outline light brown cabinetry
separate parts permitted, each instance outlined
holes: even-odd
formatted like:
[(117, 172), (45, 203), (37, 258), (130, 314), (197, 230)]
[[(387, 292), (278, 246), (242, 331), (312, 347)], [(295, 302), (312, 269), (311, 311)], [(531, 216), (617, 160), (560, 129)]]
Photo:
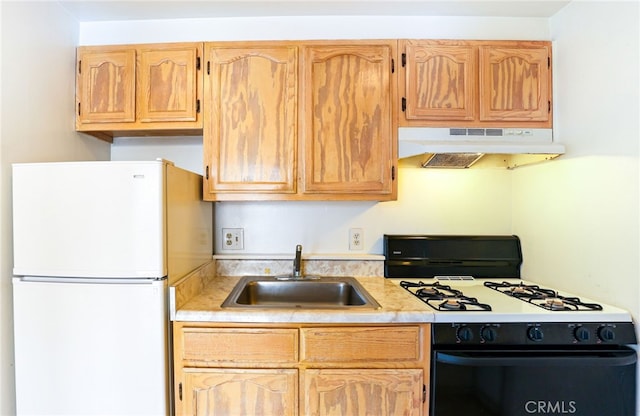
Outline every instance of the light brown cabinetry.
[(208, 116), (204, 130), (205, 184), (205, 199), (216, 199), (216, 193), (235, 193), (290, 194), (296, 192), (297, 114), (298, 100), (298, 50), (296, 46), (278, 43), (270, 44), (223, 43), (206, 45), (207, 74), (205, 78), (205, 94), (208, 111)]
[(202, 43), (179, 43), (173, 44), (128, 45), (124, 46), (90, 46), (77, 48), (77, 66), (76, 99), (77, 103), (76, 129), (109, 141), (115, 136), (128, 135), (202, 134), (201, 100), (202, 90), (202, 73), (201, 69)]
[(551, 105), (551, 43), (546, 41), (489, 41), (403, 40), (400, 45), (402, 65), (400, 80), (402, 89), (400, 126), (465, 127), (506, 127), (517, 126), (549, 128), (552, 122)]
[(237, 414), (240, 408), (242, 414), (315, 415), (347, 414), (356, 416), (369, 414), (400, 415), (418, 415), (427, 414), (426, 386), (429, 373), (429, 326), (416, 324), (390, 325), (265, 325), (259, 328), (242, 325), (222, 325), (174, 322), (174, 362), (176, 415), (194, 414), (215, 416)]
[(212, 43), (206, 45), (207, 71), (205, 78), (205, 92), (210, 118), (205, 121), (204, 136), (205, 174), (204, 197), (208, 200), (390, 200), (396, 198), (395, 164), (397, 159), (394, 98), (396, 93), (395, 75), (393, 69), (397, 41), (311, 41), (307, 42), (248, 42)]
[(395, 42), (363, 44), (309, 45), (304, 47), (304, 59), (302, 67), (303, 106), (302, 117), (303, 140), (302, 144), (304, 188), (305, 193), (378, 195), (378, 199), (395, 199), (394, 184), (396, 128), (393, 103), (396, 92), (392, 64), (395, 54)]

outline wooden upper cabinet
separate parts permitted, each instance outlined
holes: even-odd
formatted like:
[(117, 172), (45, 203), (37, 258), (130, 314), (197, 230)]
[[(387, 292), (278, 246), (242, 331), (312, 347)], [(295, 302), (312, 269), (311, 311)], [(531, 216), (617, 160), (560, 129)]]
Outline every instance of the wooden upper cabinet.
[(278, 42), (215, 42), (206, 44), (205, 102), (207, 109), (204, 131), (204, 198), (211, 201), (234, 200), (391, 200), (396, 198), (395, 166), (397, 159), (396, 83), (393, 69), (397, 46), (397, 41), (282, 41)]
[(400, 48), (403, 63), (400, 76), (402, 94), (400, 107), (402, 111), (399, 122), (401, 126), (464, 127), (517, 127), (550, 128), (552, 124), (551, 105), (552, 88), (551, 73), (551, 43), (547, 41), (476, 41), (454, 40), (402, 40)]
[(305, 46), (302, 67), (303, 107), (301, 121), (302, 125), (304, 165), (302, 173), (304, 180), (304, 193), (318, 193), (352, 195), (376, 195), (378, 200), (395, 199), (395, 171), (397, 130), (395, 122), (393, 102), (395, 94), (395, 86), (393, 70), (396, 42), (392, 41), (354, 42)]
[(204, 129), (205, 185), (205, 199), (217, 199), (216, 193), (294, 193), (296, 189), (297, 113), (298, 95), (298, 47), (290, 45), (254, 43), (250, 44), (228, 43), (224, 44), (207, 44), (206, 57), (209, 74), (205, 76), (206, 101), (208, 106), (208, 119)]
[(550, 120), (550, 46), (542, 45), (536, 47), (524, 46), (520, 47), (480, 46), (479, 50), (480, 68), (480, 120), (545, 121)]
[(139, 49), (138, 82), (138, 118), (142, 123), (168, 121), (196, 121), (199, 104), (199, 97), (197, 91), (197, 74), (200, 56), (199, 48), (194, 45), (193, 47), (176, 46), (163, 48), (159, 50), (153, 47)]
[(437, 42), (421, 41), (409, 41), (406, 45), (406, 107), (405, 111), (407, 119), (443, 120), (475, 120), (477, 111), (477, 49), (471, 46), (459, 45), (442, 45)]
[(202, 134), (201, 100), (202, 92), (202, 72), (200, 63), (202, 54), (203, 43), (171, 43), (161, 44), (115, 46), (87, 46), (77, 48), (77, 72), (76, 91), (77, 107), (76, 130), (86, 132), (102, 139), (111, 140), (115, 136), (156, 134), (161, 135), (195, 135)]
[(115, 47), (109, 48), (79, 48), (78, 59), (78, 123), (94, 123), (135, 122), (135, 90), (136, 50), (129, 47)]

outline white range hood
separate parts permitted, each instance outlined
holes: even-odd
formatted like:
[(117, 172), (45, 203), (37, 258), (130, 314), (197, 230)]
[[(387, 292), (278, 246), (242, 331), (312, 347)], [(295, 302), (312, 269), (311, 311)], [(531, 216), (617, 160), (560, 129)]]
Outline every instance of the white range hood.
[(398, 153), (402, 166), (413, 166), (430, 168), (502, 167), (512, 169), (519, 166), (554, 159), (565, 152), (564, 146), (553, 141), (552, 129), (512, 128), (448, 128), (400, 127), (399, 132), (399, 144)]

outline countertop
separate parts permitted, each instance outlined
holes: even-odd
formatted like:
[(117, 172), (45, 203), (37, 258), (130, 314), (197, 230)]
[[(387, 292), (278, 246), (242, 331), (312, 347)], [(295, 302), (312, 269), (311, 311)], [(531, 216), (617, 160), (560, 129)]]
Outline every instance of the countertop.
[(246, 323), (375, 323), (426, 323), (434, 321), (434, 313), (424, 304), (396, 284), (382, 277), (355, 277), (358, 281), (380, 305), (379, 309), (356, 310), (340, 309), (265, 309), (221, 308), (221, 305), (241, 277), (217, 276), (208, 280), (198, 291), (172, 312), (172, 320), (177, 321), (203, 322)]

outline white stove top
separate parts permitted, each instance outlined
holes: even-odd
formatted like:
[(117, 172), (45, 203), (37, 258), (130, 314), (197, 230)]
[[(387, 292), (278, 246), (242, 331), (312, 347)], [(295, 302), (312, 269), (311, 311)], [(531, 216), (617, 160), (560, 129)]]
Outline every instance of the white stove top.
[[(402, 280), (414, 283), (422, 282), (428, 284), (439, 283), (461, 291), (464, 296), (476, 298), (480, 303), (488, 304), (492, 307), (490, 311), (475, 310), (459, 311), (439, 311), (425, 303), (425, 309), (434, 313), (434, 322), (449, 323), (505, 323), (512, 322), (527, 323), (550, 322), (632, 322), (630, 313), (622, 309), (591, 299), (578, 296), (582, 302), (596, 303), (602, 306), (602, 310), (591, 311), (587, 310), (572, 311), (558, 310), (554, 311), (543, 308), (484, 286), (484, 282), (489, 281), (499, 283), (505, 282), (532, 285), (537, 283), (518, 279), (486, 279), (460, 280), (441, 280), (437, 278), (412, 278), (408, 279), (394, 278), (392, 280), (399, 285)], [(576, 295), (562, 291), (558, 291), (560, 295), (567, 297)], [(539, 287), (549, 288), (543, 284)]]

